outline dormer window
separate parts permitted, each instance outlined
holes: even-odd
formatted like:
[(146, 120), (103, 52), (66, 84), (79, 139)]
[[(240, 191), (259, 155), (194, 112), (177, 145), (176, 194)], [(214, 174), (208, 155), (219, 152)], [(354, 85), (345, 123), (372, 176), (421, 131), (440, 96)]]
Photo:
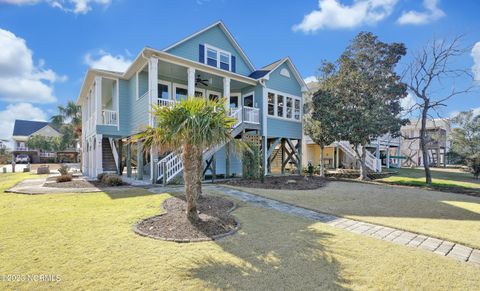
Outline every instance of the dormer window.
[(232, 55), (228, 52), (212, 46), (205, 44), (205, 57), (206, 55), (205, 62), (206, 64), (211, 66), (225, 70), (230, 71), (232, 70), (232, 64), (231, 66), (232, 59)]

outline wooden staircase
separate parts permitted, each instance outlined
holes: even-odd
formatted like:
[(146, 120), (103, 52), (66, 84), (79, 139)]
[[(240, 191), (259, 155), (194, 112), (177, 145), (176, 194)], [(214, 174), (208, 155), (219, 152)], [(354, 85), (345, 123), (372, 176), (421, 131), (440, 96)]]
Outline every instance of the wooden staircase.
[(117, 169), (112, 151), (109, 140), (108, 138), (103, 138), (102, 141), (102, 163), (103, 171), (106, 172), (117, 172)]

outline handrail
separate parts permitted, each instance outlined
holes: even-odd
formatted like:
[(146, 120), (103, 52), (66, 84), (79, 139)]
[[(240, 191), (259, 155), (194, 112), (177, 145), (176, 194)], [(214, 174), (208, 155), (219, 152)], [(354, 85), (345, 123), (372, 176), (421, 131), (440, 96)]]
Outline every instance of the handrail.
[(121, 171), (120, 170), (122, 169), (118, 169), (118, 162), (119, 158), (114, 141), (112, 138), (109, 138), (109, 141), (111, 149), (114, 159), (117, 170)]
[(102, 110), (103, 124), (106, 125), (117, 125), (118, 120), (117, 116), (117, 112), (113, 110), (104, 109)]

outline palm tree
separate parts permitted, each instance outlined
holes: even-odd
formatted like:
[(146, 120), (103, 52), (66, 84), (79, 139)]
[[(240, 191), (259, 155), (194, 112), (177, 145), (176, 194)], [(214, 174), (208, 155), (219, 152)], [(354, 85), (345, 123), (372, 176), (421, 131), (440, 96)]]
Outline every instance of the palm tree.
[(221, 99), (217, 101), (208, 101), (204, 99), (191, 97), (178, 103), (171, 107), (162, 107), (154, 106), (153, 111), (156, 121), (156, 127), (149, 127), (143, 132), (134, 137), (133, 141), (143, 141), (143, 146), (144, 150), (148, 150), (152, 147), (159, 149), (162, 153), (173, 151), (181, 152), (181, 156), (183, 164), (183, 175), (187, 205), (186, 213), (189, 220), (193, 222), (198, 221), (198, 217), (196, 204), (198, 196), (201, 192), (201, 179), (202, 155), (205, 150), (212, 147), (232, 140), (231, 131), (236, 119), (230, 117), (225, 106), (225, 100)]
[(78, 139), (81, 135), (82, 130), (81, 107), (76, 104), (72, 101), (68, 101), (67, 106), (58, 106), (58, 114), (51, 117), (51, 123), (57, 128), (59, 128), (63, 125), (68, 122), (72, 125), (76, 136)]

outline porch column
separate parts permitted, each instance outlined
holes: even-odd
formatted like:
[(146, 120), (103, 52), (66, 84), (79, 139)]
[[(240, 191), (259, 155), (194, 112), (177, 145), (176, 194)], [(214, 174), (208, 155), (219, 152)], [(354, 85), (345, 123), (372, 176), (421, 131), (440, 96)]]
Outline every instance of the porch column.
[(127, 176), (127, 177), (131, 177), (132, 175), (131, 155), (131, 143), (129, 142), (127, 143), (127, 147), (126, 154), (127, 154), (126, 158)]
[(380, 143), (377, 137), (377, 142), (375, 156), (377, 160), (376, 161), (377, 165), (377, 169), (381, 169), (380, 152)]
[(336, 169), (340, 168), (339, 167), (339, 155), (340, 155), (338, 143), (337, 143), (335, 148), (336, 152)]
[(302, 139), (298, 139), (300, 140), (297, 140), (298, 146), (297, 144), (298, 149), (297, 154), (298, 152), (298, 174), (301, 175), (302, 173), (303, 168), (302, 163), (302, 158), (303, 160), (302, 153)]
[(389, 169), (390, 167), (390, 155), (389, 151), (390, 149), (390, 145), (388, 141), (386, 148), (386, 168)]
[(103, 169), (102, 152), (103, 148), (102, 147), (102, 138), (103, 138), (102, 134), (96, 134), (96, 138), (95, 155), (95, 160), (96, 164), (95, 175), (97, 175), (101, 173), (103, 173)]
[(195, 68), (188, 67), (190, 68), (187, 69), (188, 77), (188, 97), (194, 97), (195, 95)]
[(230, 144), (228, 141), (225, 146), (225, 154), (226, 152), (225, 165), (226, 169), (225, 174), (225, 178), (229, 178), (231, 174), (230, 173)]
[(143, 166), (144, 168), (143, 161), (143, 155), (142, 142), (138, 141), (137, 142), (137, 170), (136, 179), (139, 180), (143, 180)]
[(223, 80), (223, 94), (226, 99), (227, 108), (229, 107), (230, 101), (230, 90), (231, 92), (230, 83), (231, 79), (228, 77), (224, 77)]
[(153, 57), (151, 57), (148, 61), (148, 79), (149, 101), (149, 108), (148, 112), (149, 118), (149, 125), (153, 127), (154, 125), (154, 117), (151, 111), (152, 107), (151, 105), (156, 103), (156, 100), (158, 96), (158, 59)]
[(119, 175), (123, 175), (123, 161), (122, 163), (123, 157), (123, 141), (124, 140), (120, 139), (118, 141), (118, 173)]
[(102, 77), (96, 75), (95, 80), (95, 104), (96, 120), (95, 125), (98, 124), (103, 124), (102, 115)]
[(158, 172), (158, 165), (157, 167), (158, 161), (158, 151), (156, 147), (152, 147), (150, 150), (150, 155), (151, 159), (150, 166), (151, 179), (151, 183), (154, 184), (157, 182)]
[(397, 167), (400, 168), (401, 168), (401, 158), (400, 160), (401, 152), (401, 146), (399, 141), (397, 151)]

